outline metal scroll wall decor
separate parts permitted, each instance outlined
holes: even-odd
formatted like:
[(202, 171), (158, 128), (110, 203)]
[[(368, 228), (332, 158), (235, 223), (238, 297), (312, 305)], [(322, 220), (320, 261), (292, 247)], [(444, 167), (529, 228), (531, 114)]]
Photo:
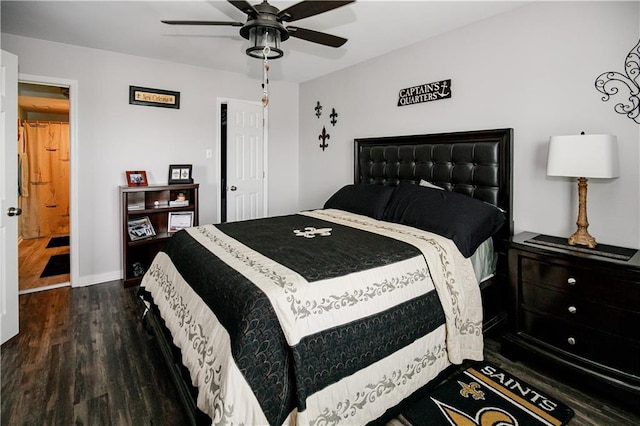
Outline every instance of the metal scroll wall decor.
[[(326, 140), (330, 139), (330, 134), (326, 130), (326, 126), (323, 125), (321, 134), (317, 137), (321, 142), (318, 146), (324, 151), (329, 145)], [(331, 109), (331, 114), (329, 114), (330, 120), (330, 124), (335, 127), (337, 123), (338, 114), (334, 108)], [(322, 114), (322, 106), (318, 100), (314, 108), (316, 117), (319, 119)]]
[(628, 103), (620, 102), (614, 106), (614, 110), (620, 114), (625, 114), (629, 118), (640, 124), (640, 39), (626, 57), (625, 64), (625, 75), (619, 72), (611, 71), (603, 73), (596, 79), (595, 84), (596, 89), (603, 94), (602, 99), (605, 102), (609, 100), (612, 95), (616, 95), (619, 91), (619, 87), (628, 89), (629, 93)]

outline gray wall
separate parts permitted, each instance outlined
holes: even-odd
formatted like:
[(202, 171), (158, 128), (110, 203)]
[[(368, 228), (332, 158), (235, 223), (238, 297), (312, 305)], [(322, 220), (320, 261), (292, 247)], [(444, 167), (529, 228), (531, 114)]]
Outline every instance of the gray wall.
[[(640, 126), (632, 120), (613, 111), (615, 103), (626, 101), (630, 93), (623, 91), (616, 98), (604, 103), (594, 85), (595, 79), (605, 71), (624, 72), (625, 57), (638, 41), (640, 34), (640, 2), (535, 2), (525, 6), (303, 84), (300, 89), (300, 209), (321, 207), (326, 199), (344, 184), (352, 183), (353, 139), (358, 137), (430, 133), (510, 127), (514, 129), (514, 213), (516, 232), (526, 230), (567, 237), (575, 230), (577, 214), (577, 184), (571, 178), (547, 178), (546, 173), (547, 144), (551, 135), (587, 133), (609, 133), (617, 136), (620, 150), (620, 178), (610, 181), (590, 179), (588, 193), (588, 215), (591, 234), (601, 243), (640, 247)], [(396, 107), (399, 89), (452, 78), (452, 98), (409, 106)], [(323, 124), (330, 134), (329, 146), (324, 152), (318, 147)], [(330, 109), (334, 107), (340, 116), (335, 127), (328, 122)], [(317, 100), (323, 105), (324, 113), (319, 120), (314, 114)]]
[[(577, 187), (570, 179), (545, 177), (547, 141), (550, 135), (586, 133), (609, 133), (618, 136), (621, 156), (621, 177), (611, 182), (589, 181), (589, 211), (590, 231), (599, 242), (640, 248), (640, 125), (613, 111), (614, 104), (627, 98), (602, 102), (594, 86), (595, 78), (604, 71), (624, 71), (624, 58), (639, 39), (640, 4), (636, 2), (538, 2), (300, 85), (270, 81), (269, 176), (270, 215), (285, 214), (302, 209), (320, 207), (336, 189), (352, 181), (353, 139), (359, 137), (511, 127), (515, 128), (515, 231), (528, 230), (566, 236), (574, 231), (577, 212)], [(145, 169), (152, 184), (166, 182), (169, 163), (193, 163), (195, 179), (201, 183), (201, 223), (216, 222), (217, 174), (212, 159), (205, 159), (205, 150), (216, 148), (216, 98), (258, 100), (261, 95), (260, 82), (237, 74), (2, 34), (2, 48), (18, 55), (20, 73), (77, 81), (78, 93), (78, 234), (79, 278), (78, 286), (120, 278), (120, 247), (118, 186), (124, 184), (124, 170)], [(452, 99), (397, 108), (396, 104), (399, 89), (448, 78), (454, 82)], [(128, 105), (128, 85), (162, 88), (181, 92), (181, 110)], [(331, 136), (324, 152), (318, 147), (323, 124)], [(332, 107), (340, 114), (335, 128), (328, 119)], [(318, 119), (313, 108), (319, 100), (325, 113)]]
[[(260, 81), (249, 79), (243, 75), (22, 37), (2, 34), (2, 48), (18, 56), (20, 75), (34, 75), (77, 81), (77, 157), (75, 161), (78, 173), (78, 213), (70, 219), (78, 221), (78, 247), (72, 247), (79, 257), (79, 278), (73, 285), (91, 284), (121, 278), (121, 247), (119, 186), (125, 184), (125, 170), (146, 170), (149, 183), (166, 184), (169, 164), (193, 164), (194, 180), (201, 184), (200, 223), (216, 223), (216, 187), (219, 172), (214, 165), (217, 132), (217, 98), (259, 101), (262, 94)], [(269, 130), (269, 215), (290, 213), (297, 210), (297, 137), (298, 85), (275, 81), (270, 83)], [(129, 105), (129, 85), (166, 89), (181, 92), (180, 109), (172, 109)], [(205, 159), (205, 149), (214, 149), (213, 159)]]

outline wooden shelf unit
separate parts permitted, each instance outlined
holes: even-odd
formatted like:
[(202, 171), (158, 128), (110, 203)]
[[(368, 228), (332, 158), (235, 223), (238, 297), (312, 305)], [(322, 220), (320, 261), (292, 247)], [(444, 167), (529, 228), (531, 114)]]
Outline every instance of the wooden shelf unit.
[[(135, 187), (121, 186), (120, 191), (122, 218), (122, 231), (123, 281), (126, 288), (140, 284), (143, 275), (140, 271), (146, 272), (157, 253), (161, 250), (168, 238), (173, 235), (168, 228), (168, 218), (170, 212), (193, 212), (193, 226), (197, 226), (199, 222), (198, 213), (198, 198), (199, 184), (175, 184), (171, 185), (154, 185)], [(148, 217), (154, 229), (156, 235), (151, 237), (132, 241), (127, 228), (130, 220)], [(175, 201), (181, 192), (190, 203), (186, 206), (171, 206), (170, 201)], [(136, 268), (138, 262), (141, 268)]]

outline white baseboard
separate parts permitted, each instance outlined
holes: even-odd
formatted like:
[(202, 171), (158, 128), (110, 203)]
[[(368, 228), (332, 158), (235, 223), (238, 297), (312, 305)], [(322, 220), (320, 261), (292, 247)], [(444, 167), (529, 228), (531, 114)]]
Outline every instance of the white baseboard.
[(78, 281), (73, 283), (73, 287), (83, 287), (118, 280), (122, 280), (122, 272), (119, 270), (101, 274), (80, 277)]
[(46, 286), (33, 288), (31, 289), (27, 289), (19, 291), (19, 295), (27, 294), (42, 291), (54, 289), (71, 286), (70, 282), (64, 282), (62, 283), (54, 284)]

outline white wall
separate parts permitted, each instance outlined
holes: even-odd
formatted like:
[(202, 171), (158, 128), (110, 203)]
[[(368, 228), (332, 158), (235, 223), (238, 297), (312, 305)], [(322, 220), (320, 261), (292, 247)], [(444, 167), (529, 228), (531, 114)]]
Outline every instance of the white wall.
[[(640, 126), (625, 116), (613, 111), (615, 103), (626, 101), (630, 93), (625, 92), (605, 103), (594, 85), (595, 79), (605, 71), (624, 72), (624, 59), (638, 41), (640, 34), (640, 2), (537, 2), (315, 80), (303, 83), (300, 88), (300, 209), (321, 207), (326, 199), (340, 187), (353, 181), (353, 139), (359, 137), (430, 133), (512, 127), (514, 131), (514, 215), (516, 232), (527, 230), (566, 237), (575, 231), (577, 214), (577, 184), (570, 178), (546, 178), (547, 143), (551, 135), (587, 133), (608, 133), (618, 136), (621, 166), (621, 177), (611, 182), (589, 180), (588, 213), (591, 234), (601, 243), (640, 247)], [(452, 98), (410, 106), (396, 107), (399, 89), (452, 78)], [(318, 145), (323, 124), (331, 135), (328, 148), (323, 152)], [(335, 128), (329, 122), (331, 107), (340, 114)], [(313, 108), (318, 100), (324, 106), (323, 115), (318, 119)]]
[[(121, 246), (119, 185), (125, 185), (125, 170), (146, 170), (149, 183), (167, 184), (169, 164), (193, 164), (193, 177), (200, 185), (200, 223), (216, 222), (216, 187), (219, 171), (214, 168), (215, 152), (212, 159), (205, 159), (205, 149), (215, 149), (217, 133), (216, 102), (218, 97), (258, 101), (262, 95), (261, 82), (237, 74), (10, 35), (2, 33), (2, 48), (17, 55), (19, 59), (19, 73), (77, 81), (78, 140), (79, 208), (79, 247), (71, 247), (79, 253), (79, 281), (73, 285), (91, 284), (121, 277)], [(297, 163), (298, 159), (297, 138), (298, 85), (272, 81), (269, 88), (271, 100), (269, 107), (269, 215), (290, 213), (298, 210)], [(180, 91), (180, 109), (172, 109), (129, 105), (129, 85)]]

